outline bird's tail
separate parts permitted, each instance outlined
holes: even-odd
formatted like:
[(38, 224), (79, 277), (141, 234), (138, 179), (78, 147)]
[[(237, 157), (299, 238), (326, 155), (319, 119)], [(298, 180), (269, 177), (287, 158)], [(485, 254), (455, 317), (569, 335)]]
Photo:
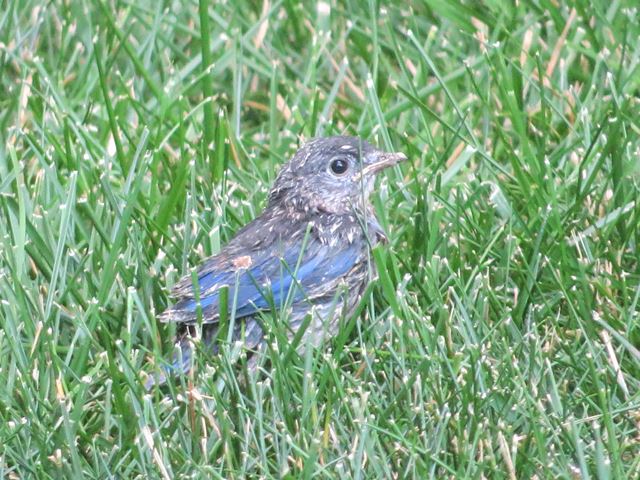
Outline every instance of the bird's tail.
[(163, 365), (160, 369), (160, 371), (148, 376), (144, 384), (145, 390), (149, 391), (152, 387), (162, 385), (166, 382), (169, 377), (176, 375), (188, 373), (192, 368), (193, 346), (187, 336), (183, 336), (177, 344), (179, 350), (174, 354), (172, 362), (170, 365)]
[[(163, 385), (169, 377), (176, 376), (190, 372), (192, 368), (195, 348), (203, 348), (206, 353), (213, 354), (219, 353), (217, 340), (218, 324), (203, 325), (200, 340), (197, 344), (193, 344), (196, 333), (194, 326), (188, 326), (179, 333), (176, 352), (173, 357), (171, 364), (160, 367), (159, 371), (148, 376), (144, 384), (146, 391), (155, 386)], [(259, 323), (254, 320), (236, 323), (230, 341), (236, 341), (241, 339), (248, 352), (254, 352), (258, 350), (263, 342), (263, 332)], [(248, 365), (250, 369), (257, 365), (257, 360), (252, 356)]]

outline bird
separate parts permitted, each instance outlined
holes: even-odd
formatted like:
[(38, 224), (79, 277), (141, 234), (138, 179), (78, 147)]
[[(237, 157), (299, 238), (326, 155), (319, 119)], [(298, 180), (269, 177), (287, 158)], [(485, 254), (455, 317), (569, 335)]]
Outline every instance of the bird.
[[(148, 377), (146, 387), (164, 383), (169, 375), (188, 372), (192, 366), (196, 336), (209, 354), (217, 353), (220, 340), (240, 341), (248, 353), (252, 367), (256, 365), (256, 353), (266, 346), (265, 315), (273, 315), (288, 323), (284, 325), (289, 341), (304, 327), (299, 347), (317, 347), (337, 333), (341, 318), (349, 316), (355, 310), (375, 268), (369, 260), (370, 249), (387, 238), (369, 201), (378, 173), (407, 159), (404, 154), (380, 150), (361, 138), (349, 136), (332, 136), (312, 139), (303, 145), (281, 169), (268, 195), (267, 204), (262, 213), (244, 227), (215, 255), (204, 260), (194, 273), (183, 277), (174, 287), (172, 293), (175, 303), (158, 316), (161, 322), (177, 324), (176, 352), (172, 364), (161, 373)], [(228, 323), (224, 332), (221, 319)]]

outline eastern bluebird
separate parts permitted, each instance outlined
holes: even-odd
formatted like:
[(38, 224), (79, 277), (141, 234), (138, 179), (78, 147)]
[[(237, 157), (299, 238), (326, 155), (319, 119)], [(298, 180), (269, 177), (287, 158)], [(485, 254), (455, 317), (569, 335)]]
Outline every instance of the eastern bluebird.
[[(261, 215), (241, 229), (231, 241), (216, 255), (205, 260), (194, 276), (186, 275), (174, 288), (173, 295), (178, 301), (160, 316), (161, 321), (179, 323), (177, 343), (181, 350), (169, 371), (187, 372), (191, 367), (193, 348), (192, 338), (201, 322), (201, 343), (212, 353), (217, 352), (218, 341), (242, 341), (249, 352), (259, 351), (265, 344), (264, 315), (275, 310), (281, 314), (277, 317), (288, 321), (287, 334), (291, 340), (302, 325), (307, 324), (299, 346), (318, 345), (323, 339), (336, 333), (341, 316), (351, 314), (369, 280), (368, 249), (385, 237), (368, 201), (376, 173), (405, 159), (404, 153), (384, 153), (361, 139), (346, 136), (315, 139), (304, 145), (281, 170), (268, 197), (268, 203)], [(227, 328), (220, 329), (220, 304), (227, 304)], [(149, 379), (147, 386), (164, 382), (164, 375)], [(226, 287), (226, 301), (221, 300), (221, 291)], [(216, 339), (220, 330), (226, 332), (223, 338)], [(255, 365), (256, 354), (248, 360)]]

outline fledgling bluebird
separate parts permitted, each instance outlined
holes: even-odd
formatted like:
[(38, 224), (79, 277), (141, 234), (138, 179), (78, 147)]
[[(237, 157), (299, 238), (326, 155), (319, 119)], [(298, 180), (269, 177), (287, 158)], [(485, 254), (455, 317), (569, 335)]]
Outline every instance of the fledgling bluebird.
[[(283, 320), (288, 320), (288, 337), (292, 339), (302, 324), (307, 324), (299, 346), (318, 345), (323, 338), (334, 336), (340, 319), (354, 310), (369, 280), (368, 250), (385, 236), (368, 202), (376, 173), (405, 159), (404, 153), (384, 153), (361, 139), (347, 136), (314, 139), (303, 146), (281, 170), (268, 197), (268, 203), (261, 215), (241, 229), (231, 241), (216, 255), (205, 260), (194, 277), (187, 274), (174, 288), (173, 295), (178, 301), (160, 316), (160, 321), (179, 323), (177, 343), (181, 350), (170, 371), (187, 372), (191, 367), (193, 348), (192, 338), (198, 324), (202, 324), (202, 343), (212, 353), (217, 352), (217, 341), (241, 340), (250, 352), (260, 350), (265, 341), (263, 316), (277, 310)], [(227, 312), (228, 326), (225, 338), (215, 339), (219, 330), (221, 290), (227, 287)], [(149, 379), (147, 386), (164, 382), (164, 375)]]

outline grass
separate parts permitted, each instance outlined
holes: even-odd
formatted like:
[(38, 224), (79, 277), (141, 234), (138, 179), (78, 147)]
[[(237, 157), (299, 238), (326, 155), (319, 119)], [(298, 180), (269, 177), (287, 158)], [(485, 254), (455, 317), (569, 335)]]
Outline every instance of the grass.
[[(0, 14), (0, 388), (0, 478), (637, 478), (640, 474), (640, 248), (640, 13), (633, 2), (477, 2), (429, 0), (402, 7), (387, 2), (128, 2), (7, 0)], [(169, 288), (204, 256), (217, 252), (236, 230), (259, 213), (275, 174), (303, 138), (338, 133), (357, 134), (385, 148), (405, 152), (411, 160), (382, 179), (372, 201), (391, 242), (373, 253), (380, 275), (366, 295), (360, 312), (327, 347), (300, 358), (279, 341), (269, 354), (273, 366), (259, 379), (247, 379), (233, 364), (237, 348), (200, 362), (192, 377), (146, 393), (139, 373), (171, 353), (171, 329), (154, 320), (170, 301)]]

